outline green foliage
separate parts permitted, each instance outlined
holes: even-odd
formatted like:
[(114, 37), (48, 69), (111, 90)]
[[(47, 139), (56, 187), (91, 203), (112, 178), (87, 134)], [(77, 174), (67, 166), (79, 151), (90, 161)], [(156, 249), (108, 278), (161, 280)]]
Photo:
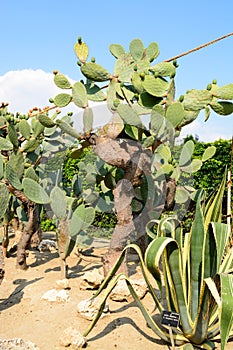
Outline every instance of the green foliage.
[(41, 223), (41, 228), (43, 232), (50, 231), (55, 231), (56, 229), (56, 224), (55, 220), (47, 219), (49, 218), (42, 217), (41, 221), (40, 225)]
[(110, 239), (115, 226), (117, 222), (116, 214), (112, 213), (104, 213), (96, 211), (95, 216), (95, 218), (92, 224), (88, 230), (88, 232), (91, 236), (99, 238), (105, 238)]
[(201, 158), (203, 153), (205, 153), (208, 147), (215, 147), (216, 151), (214, 157), (206, 161), (203, 165), (201, 169), (194, 175), (195, 185), (196, 188), (202, 188), (206, 190), (208, 195), (214, 190), (216, 189), (221, 181), (222, 177), (226, 167), (230, 170), (231, 160), (232, 144), (231, 140), (220, 140), (209, 143), (196, 142), (194, 151), (193, 155), (196, 157)]
[(96, 160), (97, 159), (95, 154), (92, 149), (93, 148), (87, 147), (89, 148), (85, 148), (77, 159), (72, 158), (72, 153), (71, 151), (67, 151), (67, 153), (65, 161), (63, 167), (63, 176), (62, 180), (63, 182), (66, 186), (67, 187), (71, 186), (73, 176), (79, 172), (79, 163), (83, 161), (94, 164)]

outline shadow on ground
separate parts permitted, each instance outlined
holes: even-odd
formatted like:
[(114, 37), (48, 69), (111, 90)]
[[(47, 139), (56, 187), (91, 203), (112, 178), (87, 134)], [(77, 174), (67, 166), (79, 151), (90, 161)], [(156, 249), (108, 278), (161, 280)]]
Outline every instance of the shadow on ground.
[(13, 284), (14, 284), (18, 285), (8, 298), (1, 300), (0, 305), (0, 312), (10, 308), (11, 307), (15, 305), (20, 303), (23, 297), (24, 293), (24, 288), (29, 285), (35, 283), (40, 280), (44, 278), (42, 277), (38, 278), (36, 278), (30, 281), (28, 281), (24, 279), (20, 279), (14, 280)]

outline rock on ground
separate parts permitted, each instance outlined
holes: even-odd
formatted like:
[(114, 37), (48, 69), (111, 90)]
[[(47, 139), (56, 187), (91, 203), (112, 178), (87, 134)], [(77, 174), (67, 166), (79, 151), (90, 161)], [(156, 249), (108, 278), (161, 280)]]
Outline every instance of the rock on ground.
[(0, 349), (3, 350), (40, 350), (35, 344), (29, 341), (24, 341), (23, 339), (19, 338), (16, 338), (12, 339), (0, 339)]
[(82, 336), (80, 332), (73, 327), (69, 327), (67, 328), (66, 328), (59, 339), (59, 342), (61, 346), (67, 347), (71, 345), (72, 347), (72, 349), (76, 349), (86, 347), (87, 341), (86, 343), (86, 339)]

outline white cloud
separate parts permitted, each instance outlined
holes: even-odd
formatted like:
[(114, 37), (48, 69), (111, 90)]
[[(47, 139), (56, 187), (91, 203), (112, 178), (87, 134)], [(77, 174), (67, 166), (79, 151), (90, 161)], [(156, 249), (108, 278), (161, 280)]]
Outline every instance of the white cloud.
[[(35, 70), (29, 69), (23, 69), (25, 70), (11, 71), (0, 77), (0, 102), (8, 102), (9, 104), (8, 110), (13, 113), (18, 112), (27, 114), (30, 109), (34, 107), (38, 107), (42, 108), (49, 105), (49, 98), (53, 97), (57, 94), (63, 92), (55, 84), (53, 80), (54, 77), (52, 73), (48, 73), (40, 69)], [(93, 109), (94, 119), (94, 127), (102, 126), (105, 123), (110, 119), (110, 113), (107, 108), (106, 103), (97, 103), (91, 102), (90, 105)], [(63, 115), (68, 111), (74, 111), (74, 126), (80, 131), (82, 130), (83, 114), (82, 110), (73, 104), (71, 104), (62, 110)], [(72, 79), (68, 77), (71, 82), (73, 83)]]
[[(17, 112), (17, 111), (23, 114), (27, 114), (30, 109), (34, 107), (42, 108), (49, 105), (49, 98), (53, 97), (62, 92), (55, 84), (53, 80), (54, 77), (52, 73), (48, 73), (40, 69), (35, 70), (29, 69), (23, 69), (25, 70), (11, 71), (0, 77), (0, 102), (8, 102), (9, 104), (8, 110), (13, 113)], [(110, 114), (105, 103), (96, 103), (92, 102), (89, 106), (93, 107), (94, 121), (94, 126), (97, 127), (101, 126), (109, 120)], [(75, 127), (80, 131), (82, 127), (83, 116), (82, 118), (83, 111), (72, 103), (68, 106), (61, 109), (63, 115), (69, 111), (73, 111), (74, 115)], [(72, 79), (68, 77), (69, 80), (73, 83)]]
[(233, 129), (232, 124), (233, 126), (232, 116), (227, 118), (223, 118), (213, 113), (213, 114), (207, 122), (201, 121), (199, 119), (186, 126), (182, 129), (180, 137), (181, 139), (188, 135), (194, 135), (192, 136), (198, 135), (199, 141), (210, 142), (221, 139), (231, 139), (233, 133)]
[(57, 94), (59, 90), (56, 86), (53, 81), (53, 74), (47, 73), (40, 69), (36, 70), (28, 69), (17, 71), (9, 71), (4, 75), (0, 77), (0, 100), (9, 103), (9, 111), (15, 113), (15, 112), (26, 113), (33, 107), (38, 107), (42, 108), (49, 105), (49, 98), (53, 97)]

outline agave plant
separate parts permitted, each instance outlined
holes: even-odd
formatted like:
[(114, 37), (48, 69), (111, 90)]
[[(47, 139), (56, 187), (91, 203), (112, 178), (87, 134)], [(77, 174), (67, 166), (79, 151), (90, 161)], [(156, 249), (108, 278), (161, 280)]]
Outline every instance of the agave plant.
[[(131, 293), (151, 329), (162, 339), (169, 343), (173, 342), (185, 349), (192, 349), (196, 346), (205, 349), (214, 349), (216, 341), (221, 341), (221, 350), (224, 350), (228, 339), (233, 336), (233, 254), (230, 239), (231, 231), (229, 225), (221, 223), (221, 210), (223, 194), (225, 186), (225, 176), (216, 195), (203, 205), (203, 191), (198, 192), (195, 216), (190, 233), (184, 234), (181, 227), (177, 226), (173, 217), (164, 218), (158, 225), (156, 235), (147, 248), (144, 259), (138, 246), (134, 244), (127, 246), (99, 289), (92, 299), (96, 298), (104, 290), (100, 303), (99, 310), (89, 327), (83, 335), (87, 336), (98, 320), (104, 308), (106, 300), (120, 278), (124, 278)], [(142, 271), (150, 293), (159, 312), (168, 311), (179, 313), (180, 317), (180, 325), (173, 331), (174, 336), (158, 322), (154, 320), (138, 297), (127, 276), (123, 274), (115, 275), (124, 258), (127, 250), (133, 248), (138, 254), (140, 259)], [(149, 272), (153, 275), (162, 297), (158, 298), (149, 279)]]

